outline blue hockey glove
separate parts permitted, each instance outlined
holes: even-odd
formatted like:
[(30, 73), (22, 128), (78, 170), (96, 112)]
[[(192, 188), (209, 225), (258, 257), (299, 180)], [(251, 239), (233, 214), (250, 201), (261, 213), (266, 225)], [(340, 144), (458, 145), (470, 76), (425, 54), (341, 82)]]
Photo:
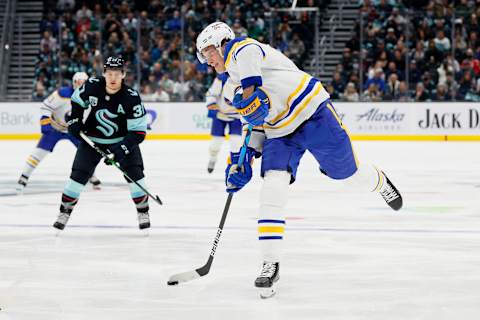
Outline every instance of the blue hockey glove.
[(51, 121), (50, 117), (44, 116), (42, 116), (40, 120), (41, 128), (41, 133), (43, 134), (47, 134), (55, 130), (51, 125)]
[(217, 116), (218, 110), (211, 110), (209, 109), (207, 113), (207, 117), (210, 118), (215, 119)]
[(225, 172), (225, 182), (227, 187), (226, 190), (228, 193), (232, 193), (236, 192), (240, 190), (251, 180), (252, 176), (252, 171), (251, 162), (252, 162), (256, 152), (253, 148), (248, 147), (243, 164), (240, 167), (237, 165), (240, 154), (240, 152), (231, 153), (228, 165)]
[(219, 109), (217, 104), (215, 103), (213, 103), (207, 106), (208, 111), (207, 116), (209, 118), (215, 119), (217, 115)]
[(268, 115), (270, 104), (269, 98), (263, 90), (259, 88), (256, 88), (252, 95), (244, 100), (242, 94), (236, 94), (233, 100), (233, 105), (246, 121), (254, 126), (258, 126), (263, 125), (265, 119)]

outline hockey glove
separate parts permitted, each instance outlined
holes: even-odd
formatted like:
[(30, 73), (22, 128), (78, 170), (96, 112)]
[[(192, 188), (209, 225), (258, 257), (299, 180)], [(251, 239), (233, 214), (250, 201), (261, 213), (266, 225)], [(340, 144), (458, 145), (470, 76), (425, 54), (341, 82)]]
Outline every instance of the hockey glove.
[(208, 111), (207, 116), (209, 118), (215, 119), (217, 115), (218, 111), (218, 105), (215, 103), (213, 103), (207, 106)]
[(72, 118), (67, 122), (68, 128), (68, 133), (74, 137), (78, 139), (81, 139), (80, 135), (81, 129), (82, 131), (83, 124), (80, 118)]
[(104, 162), (108, 165), (112, 165), (114, 162), (118, 162), (122, 168), (123, 166), (124, 168), (124, 161), (126, 158), (130, 153), (130, 149), (125, 143), (121, 142), (119, 142), (119, 143), (111, 145), (108, 149), (109, 150), (111, 154), (106, 158)]
[(44, 116), (42, 116), (40, 120), (41, 128), (41, 133), (43, 134), (47, 134), (54, 131), (55, 130), (51, 125), (51, 121), (50, 117)]
[(236, 94), (233, 101), (233, 105), (245, 120), (250, 124), (255, 126), (259, 126), (263, 125), (265, 119), (268, 115), (270, 105), (270, 101), (268, 97), (262, 89), (256, 88), (252, 95), (244, 100), (242, 94)]
[(225, 172), (225, 182), (227, 187), (226, 190), (228, 193), (232, 193), (236, 192), (240, 190), (251, 180), (252, 176), (252, 169), (251, 164), (256, 153), (253, 148), (248, 147), (243, 164), (239, 167), (237, 163), (240, 155), (240, 152), (231, 153), (228, 165)]

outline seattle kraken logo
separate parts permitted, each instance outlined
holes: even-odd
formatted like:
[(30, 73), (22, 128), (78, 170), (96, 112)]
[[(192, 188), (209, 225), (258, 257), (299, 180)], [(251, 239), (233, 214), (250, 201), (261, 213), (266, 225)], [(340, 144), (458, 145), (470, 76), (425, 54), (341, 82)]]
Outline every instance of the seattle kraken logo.
[(118, 125), (110, 120), (115, 118), (119, 116), (110, 112), (106, 109), (101, 109), (96, 112), (95, 116), (100, 125), (95, 127), (100, 131), (107, 137), (111, 136), (111, 135), (117, 131), (118, 131)]

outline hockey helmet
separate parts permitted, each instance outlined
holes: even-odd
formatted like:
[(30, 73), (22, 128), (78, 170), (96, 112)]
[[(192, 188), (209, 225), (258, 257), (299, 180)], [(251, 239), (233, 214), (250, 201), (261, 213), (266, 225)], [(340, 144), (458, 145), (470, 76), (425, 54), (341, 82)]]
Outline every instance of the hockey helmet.
[(114, 56), (110, 56), (105, 60), (104, 67), (104, 71), (106, 71), (108, 69), (124, 70), (124, 62), (123, 58)]
[[(202, 55), (202, 50), (212, 45), (218, 50), (219, 50), (224, 42), (225, 41), (233, 40), (235, 38), (235, 34), (229, 26), (223, 22), (214, 22), (206, 27), (202, 31), (198, 36), (196, 41), (197, 53), (197, 57), (201, 63), (206, 63), (207, 59)], [(220, 53), (222, 55), (221, 50)]]

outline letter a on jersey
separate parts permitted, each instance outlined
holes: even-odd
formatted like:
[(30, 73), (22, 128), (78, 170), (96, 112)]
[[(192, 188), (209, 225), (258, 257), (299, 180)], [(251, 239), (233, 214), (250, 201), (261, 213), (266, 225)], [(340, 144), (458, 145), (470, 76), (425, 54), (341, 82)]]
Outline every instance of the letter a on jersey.
[(122, 113), (125, 114), (125, 112), (121, 104), (119, 104), (118, 107), (117, 112), (118, 114)]

